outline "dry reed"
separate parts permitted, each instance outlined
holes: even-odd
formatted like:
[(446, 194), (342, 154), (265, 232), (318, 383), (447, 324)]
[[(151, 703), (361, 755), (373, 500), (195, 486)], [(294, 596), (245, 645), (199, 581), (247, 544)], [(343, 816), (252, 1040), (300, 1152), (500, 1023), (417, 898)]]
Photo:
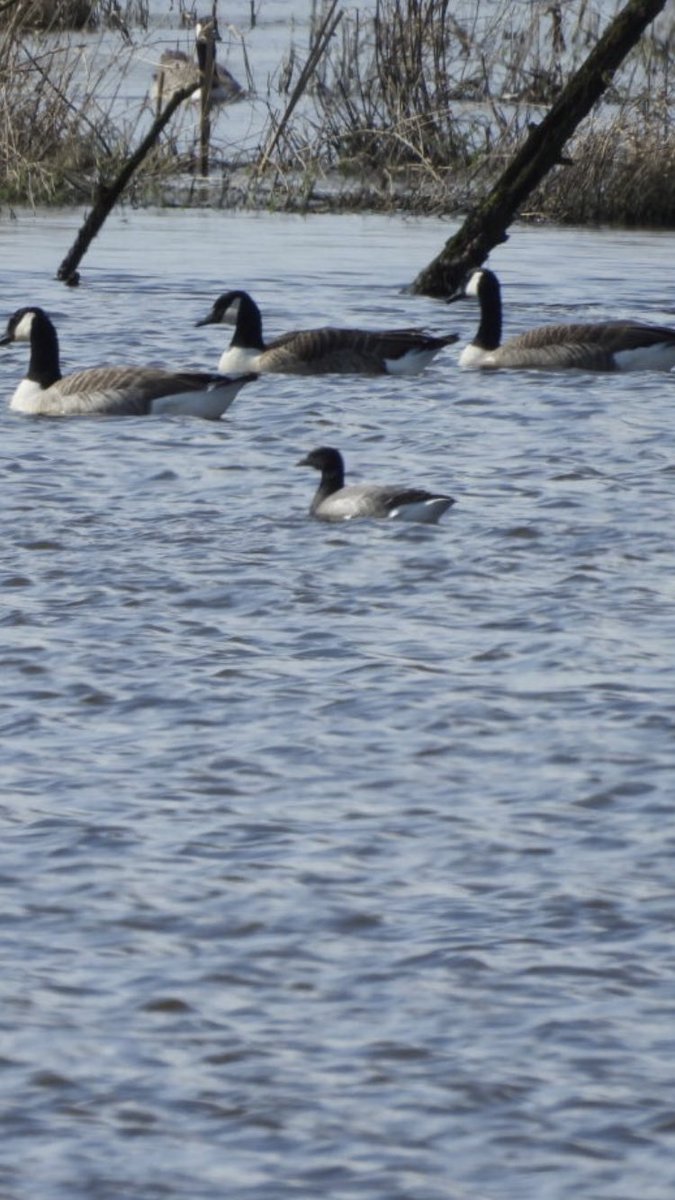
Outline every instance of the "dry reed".
[[(604, 26), (599, 9), (588, 0), (533, 2), (525, 11), (508, 0), (474, 0), (473, 8), (442, 0), (377, 0), (373, 16), (345, 13), (339, 34), (319, 66), (304, 110), (276, 144), (277, 195), (286, 197), (286, 206), (403, 208), (409, 211), (454, 213), (469, 207), (502, 170), (527, 128), (558, 95), (568, 75), (580, 65)], [(533, 201), (531, 212), (561, 220), (610, 220), (671, 224), (673, 219), (672, 188), (658, 186), (658, 173), (668, 169), (669, 154), (662, 155), (661, 138), (673, 146), (670, 89), (674, 21), (672, 16), (657, 23), (623, 67), (596, 118), (592, 133), (581, 132), (571, 152), (580, 166), (555, 171)]]
[[(211, 147), (215, 168), (209, 188), (188, 181), (195, 169), (196, 149), (179, 120), (169, 128), (132, 183), (136, 201), (176, 200), (178, 179), (185, 202), (260, 205), (303, 211), (314, 208), (369, 208), (449, 214), (463, 211), (477, 200), (504, 167), (532, 120), (538, 120), (594, 43), (604, 25), (594, 0), (534, 0), (526, 6), (497, 0), (375, 0), (372, 9), (336, 10), (335, 0), (314, 0), (309, 48), (302, 52), (293, 43), (268, 90), (269, 121), (260, 138), (261, 158), (243, 158), (244, 178), (233, 147)], [(125, 68), (134, 53), (133, 32), (148, 21), (148, 0), (93, 0), (93, 19), (121, 30), (120, 51), (100, 70), (90, 67), (82, 46), (65, 33), (46, 43), (24, 33), (24, 20), (41, 0), (0, 0), (0, 200), (12, 202), (88, 202), (130, 152), (143, 114), (122, 119), (111, 99), (122, 91)], [(675, 20), (672, 14), (657, 23), (624, 65), (606, 99), (568, 148), (573, 165), (555, 169), (528, 205), (525, 216), (572, 221), (612, 221), (669, 225), (674, 224), (672, 71)], [(61, 0), (45, 7), (55, 15), (79, 0)]]

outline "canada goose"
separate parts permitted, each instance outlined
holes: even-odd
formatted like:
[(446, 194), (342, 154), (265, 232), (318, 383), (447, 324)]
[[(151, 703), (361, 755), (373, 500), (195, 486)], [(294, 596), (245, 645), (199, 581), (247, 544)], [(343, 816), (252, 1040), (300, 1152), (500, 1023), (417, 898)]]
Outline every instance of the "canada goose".
[(459, 340), (455, 333), (435, 338), (419, 330), (372, 331), (327, 327), (289, 332), (265, 344), (262, 333), (262, 320), (259, 308), (246, 291), (234, 290), (223, 294), (217, 299), (208, 315), (195, 324), (199, 326), (226, 323), (229, 311), (234, 304), (238, 305), (235, 329), (229, 348), (221, 356), (218, 369), (224, 373), (243, 370), (261, 373), (324, 374), (412, 374), (421, 371), (443, 347)]
[(235, 102), (245, 97), (245, 90), (226, 68), (215, 61), (215, 44), (220, 38), (215, 21), (209, 17), (197, 19), (195, 26), (196, 61), (181, 50), (166, 50), (161, 54), (159, 69), (153, 78), (152, 98), (159, 103), (167, 102), (175, 92), (194, 83), (194, 88), (191, 99), (199, 99), (202, 85), (203, 74), (207, 67), (209, 45), (213, 46), (213, 72), (208, 104), (212, 106)]
[(378, 518), (433, 523), (454, 503), (454, 499), (446, 495), (408, 487), (364, 484), (344, 486), (344, 461), (339, 451), (330, 447), (321, 447), (312, 451), (296, 465), (310, 466), (321, 472), (321, 480), (309, 510), (311, 515), (324, 521), (342, 521), (358, 518)]
[(595, 371), (668, 370), (675, 366), (675, 329), (625, 320), (617, 320), (591, 324), (550, 325), (534, 328), (501, 344), (502, 318), (501, 293), (498, 279), (491, 270), (483, 268), (472, 272), (461, 295), (478, 297), (481, 313), (479, 328), (473, 340), (460, 354), (459, 365), (464, 368), (485, 369), (511, 368), (576, 369)]
[(189, 414), (215, 420), (227, 410), (243, 384), (257, 377), (252, 374), (242, 374), (236, 379), (217, 374), (187, 371), (172, 372), (153, 367), (123, 366), (105, 366), (79, 371), (64, 378), (61, 374), (57, 332), (49, 316), (38, 306), (20, 308), (10, 317), (5, 334), (0, 339), (0, 346), (25, 341), (30, 342), (30, 359), (28, 371), (11, 398), (10, 409), (27, 414), (48, 416)]

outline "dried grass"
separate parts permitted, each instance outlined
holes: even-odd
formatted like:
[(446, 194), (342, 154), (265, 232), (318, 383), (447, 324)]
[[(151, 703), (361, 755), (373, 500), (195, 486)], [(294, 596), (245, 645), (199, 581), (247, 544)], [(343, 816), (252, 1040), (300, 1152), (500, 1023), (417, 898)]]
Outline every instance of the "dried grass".
[[(301, 55), (293, 44), (268, 93), (269, 123), (260, 140), (261, 151), (243, 179), (231, 148), (213, 173), (211, 187), (189, 185), (189, 174), (195, 170), (195, 149), (175, 122), (148, 158), (132, 186), (135, 200), (174, 201), (180, 187), (186, 202), (261, 205), (289, 210), (365, 208), (446, 214), (461, 212), (477, 201), (504, 168), (531, 120), (538, 120), (570, 74), (586, 56), (604, 25), (593, 0), (532, 0), (526, 5), (498, 0), (375, 0), (374, 13), (336, 8), (334, 0), (314, 0), (310, 49)], [(135, 52), (130, 32), (147, 21), (148, 0), (94, 0), (96, 21), (121, 29), (120, 53), (99, 72), (88, 67), (81, 45), (66, 34), (45, 40), (24, 35), (22, 21), (40, 0), (0, 1), (0, 200), (32, 203), (89, 201), (132, 150), (142, 113), (123, 124), (110, 101), (123, 87), (125, 64)], [(675, 19), (672, 14), (657, 23), (619, 72), (607, 100), (579, 132), (570, 149), (573, 165), (555, 170), (532, 199), (524, 216), (574, 222), (675, 225), (672, 77)], [(54, 17), (61, 7), (49, 4)]]
[(624, 226), (675, 227), (675, 132), (671, 127), (665, 137), (663, 126), (654, 119), (645, 120), (642, 113), (626, 107), (620, 110), (612, 121), (603, 128), (594, 127), (577, 138), (570, 149), (571, 164), (557, 169), (533, 196), (525, 216), (569, 224), (616, 224)]
[(39, 30), (45, 32), (61, 30), (80, 30), (86, 27), (93, 28), (101, 24), (121, 28), (136, 24), (146, 27), (148, 18), (148, 0), (127, 0), (124, 5), (117, 0), (0, 0), (0, 28), (8, 27), (17, 30)]
[[(594, 45), (605, 23), (592, 0), (535, 1), (526, 8), (506, 0), (475, 0), (470, 18), (458, 19), (458, 5), (447, 0), (378, 0), (372, 20), (358, 12), (344, 16), (339, 33), (315, 73), (308, 106), (276, 142), (276, 188), (291, 206), (294, 192), (308, 206), (325, 207), (343, 205), (451, 213), (466, 209), (498, 175), (519, 143), (529, 121), (538, 119)], [(659, 21), (620, 71), (591, 133), (582, 133), (572, 151), (580, 166), (554, 172), (533, 202), (532, 212), (566, 220), (593, 220), (671, 224), (673, 219), (672, 190), (657, 183), (665, 167), (659, 134), (672, 145), (672, 104), (670, 92), (674, 18)]]
[(90, 189), (87, 182), (95, 176), (98, 164), (120, 152), (118, 133), (95, 99), (103, 89), (102, 74), (88, 76), (80, 50), (44, 48), (17, 38), (6, 37), (0, 48), (0, 195), (13, 201), (26, 200), (34, 203), (84, 199)]
[(18, 29), (38, 29), (42, 30), (63, 29), (82, 29), (94, 18), (95, 0), (5, 0), (4, 4), (0, 5), (0, 22), (2, 26), (9, 25)]
[[(117, 103), (134, 51), (125, 22), (133, 18), (138, 23), (147, 19), (147, 0), (127, 0), (126, 6), (115, 0), (99, 0), (95, 6), (97, 22), (112, 20), (115, 29), (122, 33), (119, 50), (112, 56), (98, 53), (97, 39), (83, 39), (60, 30), (58, 40), (48, 31), (26, 33), (24, 26), (29, 0), (24, 0), (5, 10), (6, 25), (0, 33), (0, 202), (38, 204), (90, 202), (100, 187), (105, 186), (131, 152), (143, 113), (133, 113), (131, 120), (120, 118), (121, 106)], [(179, 163), (174, 147), (166, 139), (148, 162), (148, 177), (171, 176)], [(57, 7), (52, 7), (52, 17), (57, 17)]]

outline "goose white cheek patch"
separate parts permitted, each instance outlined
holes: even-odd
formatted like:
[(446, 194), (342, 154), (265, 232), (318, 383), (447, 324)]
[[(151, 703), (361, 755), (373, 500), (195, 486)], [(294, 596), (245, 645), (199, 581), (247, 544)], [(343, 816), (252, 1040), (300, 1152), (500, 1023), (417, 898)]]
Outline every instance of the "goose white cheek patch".
[(30, 341), (32, 328), (35, 314), (32, 312), (24, 314), (14, 330), (14, 339), (17, 341)]

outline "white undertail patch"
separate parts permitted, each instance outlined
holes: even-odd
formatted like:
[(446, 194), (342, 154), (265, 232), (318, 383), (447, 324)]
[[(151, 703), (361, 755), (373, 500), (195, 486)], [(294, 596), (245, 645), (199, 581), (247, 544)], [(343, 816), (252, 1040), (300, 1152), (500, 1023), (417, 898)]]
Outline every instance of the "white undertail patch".
[(615, 352), (613, 357), (618, 371), (649, 370), (669, 370), (675, 367), (675, 343), (662, 342), (649, 346), (641, 347), (629, 350)]
[(439, 350), (419, 349), (412, 349), (395, 359), (384, 358), (384, 362), (387, 373), (391, 375), (412, 375), (421, 372), (432, 360)]

